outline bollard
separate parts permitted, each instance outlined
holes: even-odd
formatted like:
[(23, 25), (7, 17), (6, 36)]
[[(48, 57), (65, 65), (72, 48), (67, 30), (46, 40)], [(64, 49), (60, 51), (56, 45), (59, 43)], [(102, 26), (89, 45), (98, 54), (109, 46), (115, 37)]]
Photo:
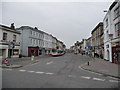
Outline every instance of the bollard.
[(89, 63), (88, 61), (88, 65), (89, 67)]
[(34, 61), (34, 56), (31, 56), (31, 61)]

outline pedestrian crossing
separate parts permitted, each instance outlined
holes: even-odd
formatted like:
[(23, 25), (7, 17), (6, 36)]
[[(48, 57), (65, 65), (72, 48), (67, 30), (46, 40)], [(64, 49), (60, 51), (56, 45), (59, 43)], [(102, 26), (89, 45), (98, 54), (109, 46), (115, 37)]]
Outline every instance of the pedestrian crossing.
[[(82, 76), (68, 75), (69, 78), (79, 78), (88, 80), (101, 81), (102, 82), (107, 81), (113, 83), (120, 83), (120, 80), (119, 80), (115, 78), (116, 79), (112, 78), (108, 79), (109, 80), (105, 79), (104, 79), (96, 77)], [(48, 72), (38, 71), (34, 71), (21, 69), (17, 71), (21, 72), (25, 73), (23, 72), (30, 73), (38, 74), (45, 75), (56, 75), (54, 73)], [(12, 69), (6, 69), (4, 70), (12, 71)], [(3, 70), (3, 69), (2, 68), (2, 70)], [(108, 76), (108, 78), (109, 78), (109, 77)]]
[[(114, 79), (110, 80), (99, 78), (86, 76), (79, 76), (79, 78), (85, 79), (88, 80), (101, 81), (101, 82), (106, 81), (112, 82), (115, 83), (120, 83), (120, 80)], [(78, 78), (77, 76), (73, 75), (68, 75), (69, 78)]]
[(32, 73), (39, 74), (43, 74), (50, 75), (54, 75), (54, 73), (48, 72), (35, 71), (23, 70), (19, 70), (17, 71), (24, 72)]

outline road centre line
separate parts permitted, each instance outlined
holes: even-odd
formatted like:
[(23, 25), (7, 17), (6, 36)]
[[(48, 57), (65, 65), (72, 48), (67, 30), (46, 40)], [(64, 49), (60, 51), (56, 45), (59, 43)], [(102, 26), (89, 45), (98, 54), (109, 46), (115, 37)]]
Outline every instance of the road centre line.
[(93, 78), (93, 80), (104, 81), (105, 81), (105, 79), (95, 78)]
[(40, 74), (44, 74), (46, 72), (34, 72)]
[(80, 76), (80, 78), (89, 79), (92, 77)]
[(52, 61), (45, 64), (49, 65), (47, 64), (52, 64), (54, 62)]
[(27, 71), (31, 73), (36, 72), (34, 71)]
[(52, 73), (46, 73), (44, 74), (53, 75), (53, 73)]
[(27, 70), (20, 70), (18, 71), (24, 72)]

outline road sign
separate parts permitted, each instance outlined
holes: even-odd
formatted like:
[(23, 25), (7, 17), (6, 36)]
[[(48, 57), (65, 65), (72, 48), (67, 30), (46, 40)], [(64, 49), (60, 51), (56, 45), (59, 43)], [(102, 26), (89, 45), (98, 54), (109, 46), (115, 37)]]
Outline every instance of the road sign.
[(9, 49), (13, 49), (15, 46), (13, 42), (9, 42), (8, 47)]

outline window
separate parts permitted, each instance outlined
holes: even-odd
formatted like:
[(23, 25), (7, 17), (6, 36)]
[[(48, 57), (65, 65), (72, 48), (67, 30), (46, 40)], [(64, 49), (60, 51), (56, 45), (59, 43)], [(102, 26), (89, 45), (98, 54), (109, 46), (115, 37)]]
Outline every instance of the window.
[(119, 22), (115, 24), (115, 31), (117, 36), (120, 36), (120, 22)]
[(13, 42), (16, 42), (16, 35), (13, 35)]
[(36, 37), (38, 37), (38, 33), (36, 31)]
[(34, 35), (35, 37), (35, 33), (34, 31)]
[(106, 20), (106, 27), (108, 27), (108, 17)]
[(35, 40), (34, 39), (33, 44), (35, 44)]
[(118, 6), (114, 11), (114, 17), (116, 18), (120, 15), (119, 8)]
[(38, 40), (36, 40), (36, 45), (38, 45)]
[(30, 31), (31, 36), (32, 35), (32, 31)]
[(30, 42), (32, 45), (32, 38)]
[(7, 42), (7, 33), (3, 33), (3, 40), (6, 40)]

